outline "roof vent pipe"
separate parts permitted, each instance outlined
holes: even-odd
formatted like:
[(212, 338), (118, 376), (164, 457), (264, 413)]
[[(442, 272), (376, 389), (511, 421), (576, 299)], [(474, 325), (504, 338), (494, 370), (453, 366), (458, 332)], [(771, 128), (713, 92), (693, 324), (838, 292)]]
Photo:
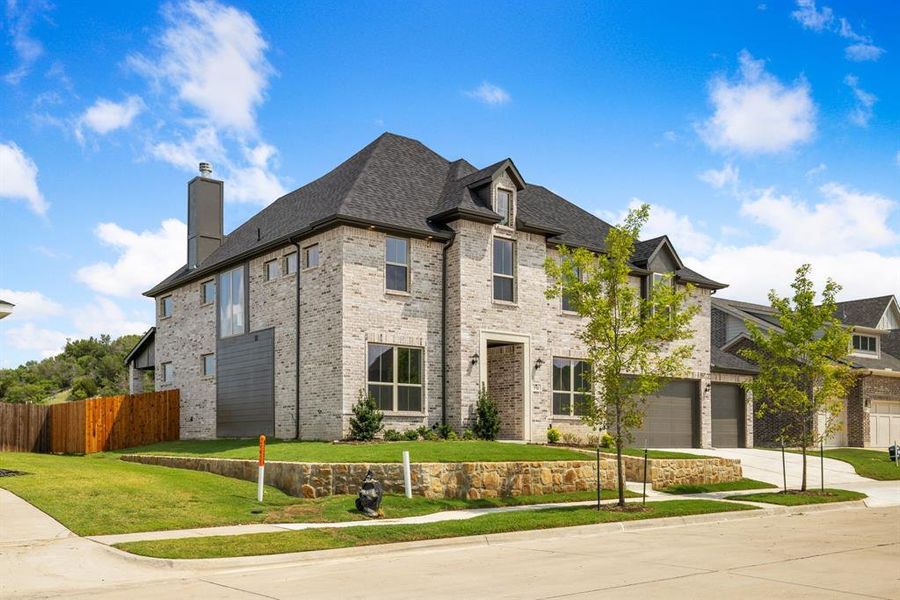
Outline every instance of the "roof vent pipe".
[(212, 165), (208, 162), (199, 162), (199, 172), (200, 176), (206, 178), (210, 178), (212, 174)]

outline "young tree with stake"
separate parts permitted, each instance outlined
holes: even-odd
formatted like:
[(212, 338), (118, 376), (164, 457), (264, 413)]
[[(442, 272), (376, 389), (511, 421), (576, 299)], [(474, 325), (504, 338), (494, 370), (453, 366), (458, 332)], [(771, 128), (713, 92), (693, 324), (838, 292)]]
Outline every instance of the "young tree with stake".
[[(842, 408), (842, 401), (855, 379), (845, 360), (850, 350), (850, 333), (835, 316), (836, 307), (835, 296), (842, 288), (829, 278), (821, 294), (822, 301), (816, 305), (816, 293), (809, 277), (810, 265), (805, 264), (796, 270), (792, 297), (780, 297), (773, 289), (769, 294), (770, 303), (777, 313), (780, 329), (763, 329), (751, 322), (746, 323), (752, 344), (741, 351), (742, 356), (758, 365), (760, 373), (745, 386), (752, 391), (759, 418), (771, 413), (781, 417), (780, 435), (785, 444), (799, 446), (803, 451), (801, 492), (807, 490), (807, 448), (816, 446), (841, 427), (838, 417)], [(814, 427), (818, 415), (824, 415), (824, 427)]]
[(693, 336), (691, 320), (700, 308), (687, 302), (693, 286), (675, 286), (670, 273), (650, 287), (648, 296), (644, 298), (631, 276), (634, 269), (630, 262), (641, 229), (649, 217), (649, 205), (630, 211), (623, 225), (611, 228), (606, 238), (604, 252), (596, 254), (582, 248), (559, 247), (560, 260), (546, 259), (545, 268), (551, 282), (545, 294), (550, 299), (564, 294), (571, 306), (583, 319), (578, 335), (586, 347), (590, 369), (586, 376), (585, 392), (588, 392), (581, 419), (595, 430), (605, 428), (615, 441), (618, 470), (618, 506), (625, 506), (624, 468), (622, 450), (632, 438), (632, 432), (642, 425), (645, 399), (660, 390), (670, 378), (682, 375), (687, 371), (685, 363), (693, 356), (693, 346), (685, 341)]

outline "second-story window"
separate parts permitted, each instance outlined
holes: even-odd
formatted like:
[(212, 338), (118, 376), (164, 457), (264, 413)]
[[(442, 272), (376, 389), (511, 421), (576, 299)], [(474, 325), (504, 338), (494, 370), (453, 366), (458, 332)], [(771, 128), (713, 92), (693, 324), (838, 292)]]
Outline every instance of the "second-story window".
[(279, 262), (276, 258), (276, 260), (271, 260), (264, 263), (264, 275), (266, 281), (270, 281), (276, 279), (280, 276), (280, 269)]
[(873, 336), (854, 334), (852, 337), (852, 346), (855, 351), (869, 353), (877, 353), (877, 338)]
[(284, 274), (289, 275), (297, 272), (298, 265), (296, 252), (288, 253), (284, 258)]
[(206, 281), (201, 284), (201, 303), (205, 305), (214, 303), (216, 294), (215, 289), (215, 279), (210, 280)]
[(173, 299), (171, 295), (163, 297), (160, 301), (160, 305), (159, 314), (161, 318), (171, 317), (173, 313)]
[(318, 267), (320, 262), (320, 248), (318, 244), (315, 244), (304, 248), (304, 269), (308, 269)]
[(512, 240), (500, 238), (494, 238), (493, 243), (493, 299), (508, 302), (515, 302), (515, 244)]
[[(568, 312), (574, 312), (577, 310), (574, 303), (574, 299), (571, 295), (563, 293), (561, 298), (562, 310)], [(583, 281), (581, 267), (574, 267), (574, 272), (575, 276), (579, 281)]]
[(220, 274), (219, 280), (219, 315), (220, 337), (226, 337), (245, 333), (245, 299), (244, 270), (242, 266)]
[(495, 210), (501, 217), (500, 225), (511, 225), (512, 217), (512, 193), (506, 190), (498, 189), (496, 192), (496, 203)]
[(385, 248), (385, 285), (387, 290), (405, 292), (409, 292), (409, 240), (401, 238), (387, 237)]

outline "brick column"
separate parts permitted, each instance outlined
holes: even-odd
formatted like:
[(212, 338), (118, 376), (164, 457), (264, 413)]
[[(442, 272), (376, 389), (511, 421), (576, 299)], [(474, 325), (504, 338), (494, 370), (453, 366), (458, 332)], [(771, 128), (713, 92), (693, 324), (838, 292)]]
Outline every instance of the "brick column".
[(711, 383), (709, 375), (701, 375), (699, 383), (700, 387), (700, 412), (699, 417), (700, 439), (700, 448), (708, 448), (712, 446), (712, 427), (711, 404)]
[(746, 389), (744, 393), (745, 397), (745, 448), (754, 448), (754, 415), (753, 396), (752, 391)]
[(135, 368), (133, 363), (129, 363), (129, 393), (134, 394), (143, 393), (143, 372), (140, 370)]

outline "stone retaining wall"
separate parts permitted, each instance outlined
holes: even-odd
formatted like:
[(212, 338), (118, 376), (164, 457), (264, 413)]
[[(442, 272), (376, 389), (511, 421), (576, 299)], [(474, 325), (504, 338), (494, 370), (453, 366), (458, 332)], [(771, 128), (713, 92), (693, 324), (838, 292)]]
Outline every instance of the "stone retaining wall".
[[(412, 494), (433, 498), (467, 498), (472, 499), (501, 496), (536, 495), (591, 490), (596, 488), (596, 466), (593, 460), (579, 461), (444, 463), (416, 463), (411, 465)], [(269, 461), (266, 465), (265, 482), (293, 496), (311, 498), (340, 494), (356, 494), (367, 472), (370, 468), (387, 493), (404, 493), (402, 463), (308, 463)], [(257, 481), (257, 462), (253, 460), (169, 456), (123, 455), (125, 461), (202, 471), (249, 481)], [(601, 485), (610, 490), (615, 487), (615, 462), (604, 457), (601, 461)]]
[[(654, 458), (648, 459), (647, 472), (647, 481), (656, 489), (677, 485), (694, 484), (709, 484), (736, 481), (742, 479), (742, 469), (739, 459), (728, 459), (711, 457), (692, 459), (662, 459)], [(627, 481), (642, 482), (644, 474), (644, 461), (643, 457), (623, 456), (623, 461), (625, 469), (625, 477)]]

